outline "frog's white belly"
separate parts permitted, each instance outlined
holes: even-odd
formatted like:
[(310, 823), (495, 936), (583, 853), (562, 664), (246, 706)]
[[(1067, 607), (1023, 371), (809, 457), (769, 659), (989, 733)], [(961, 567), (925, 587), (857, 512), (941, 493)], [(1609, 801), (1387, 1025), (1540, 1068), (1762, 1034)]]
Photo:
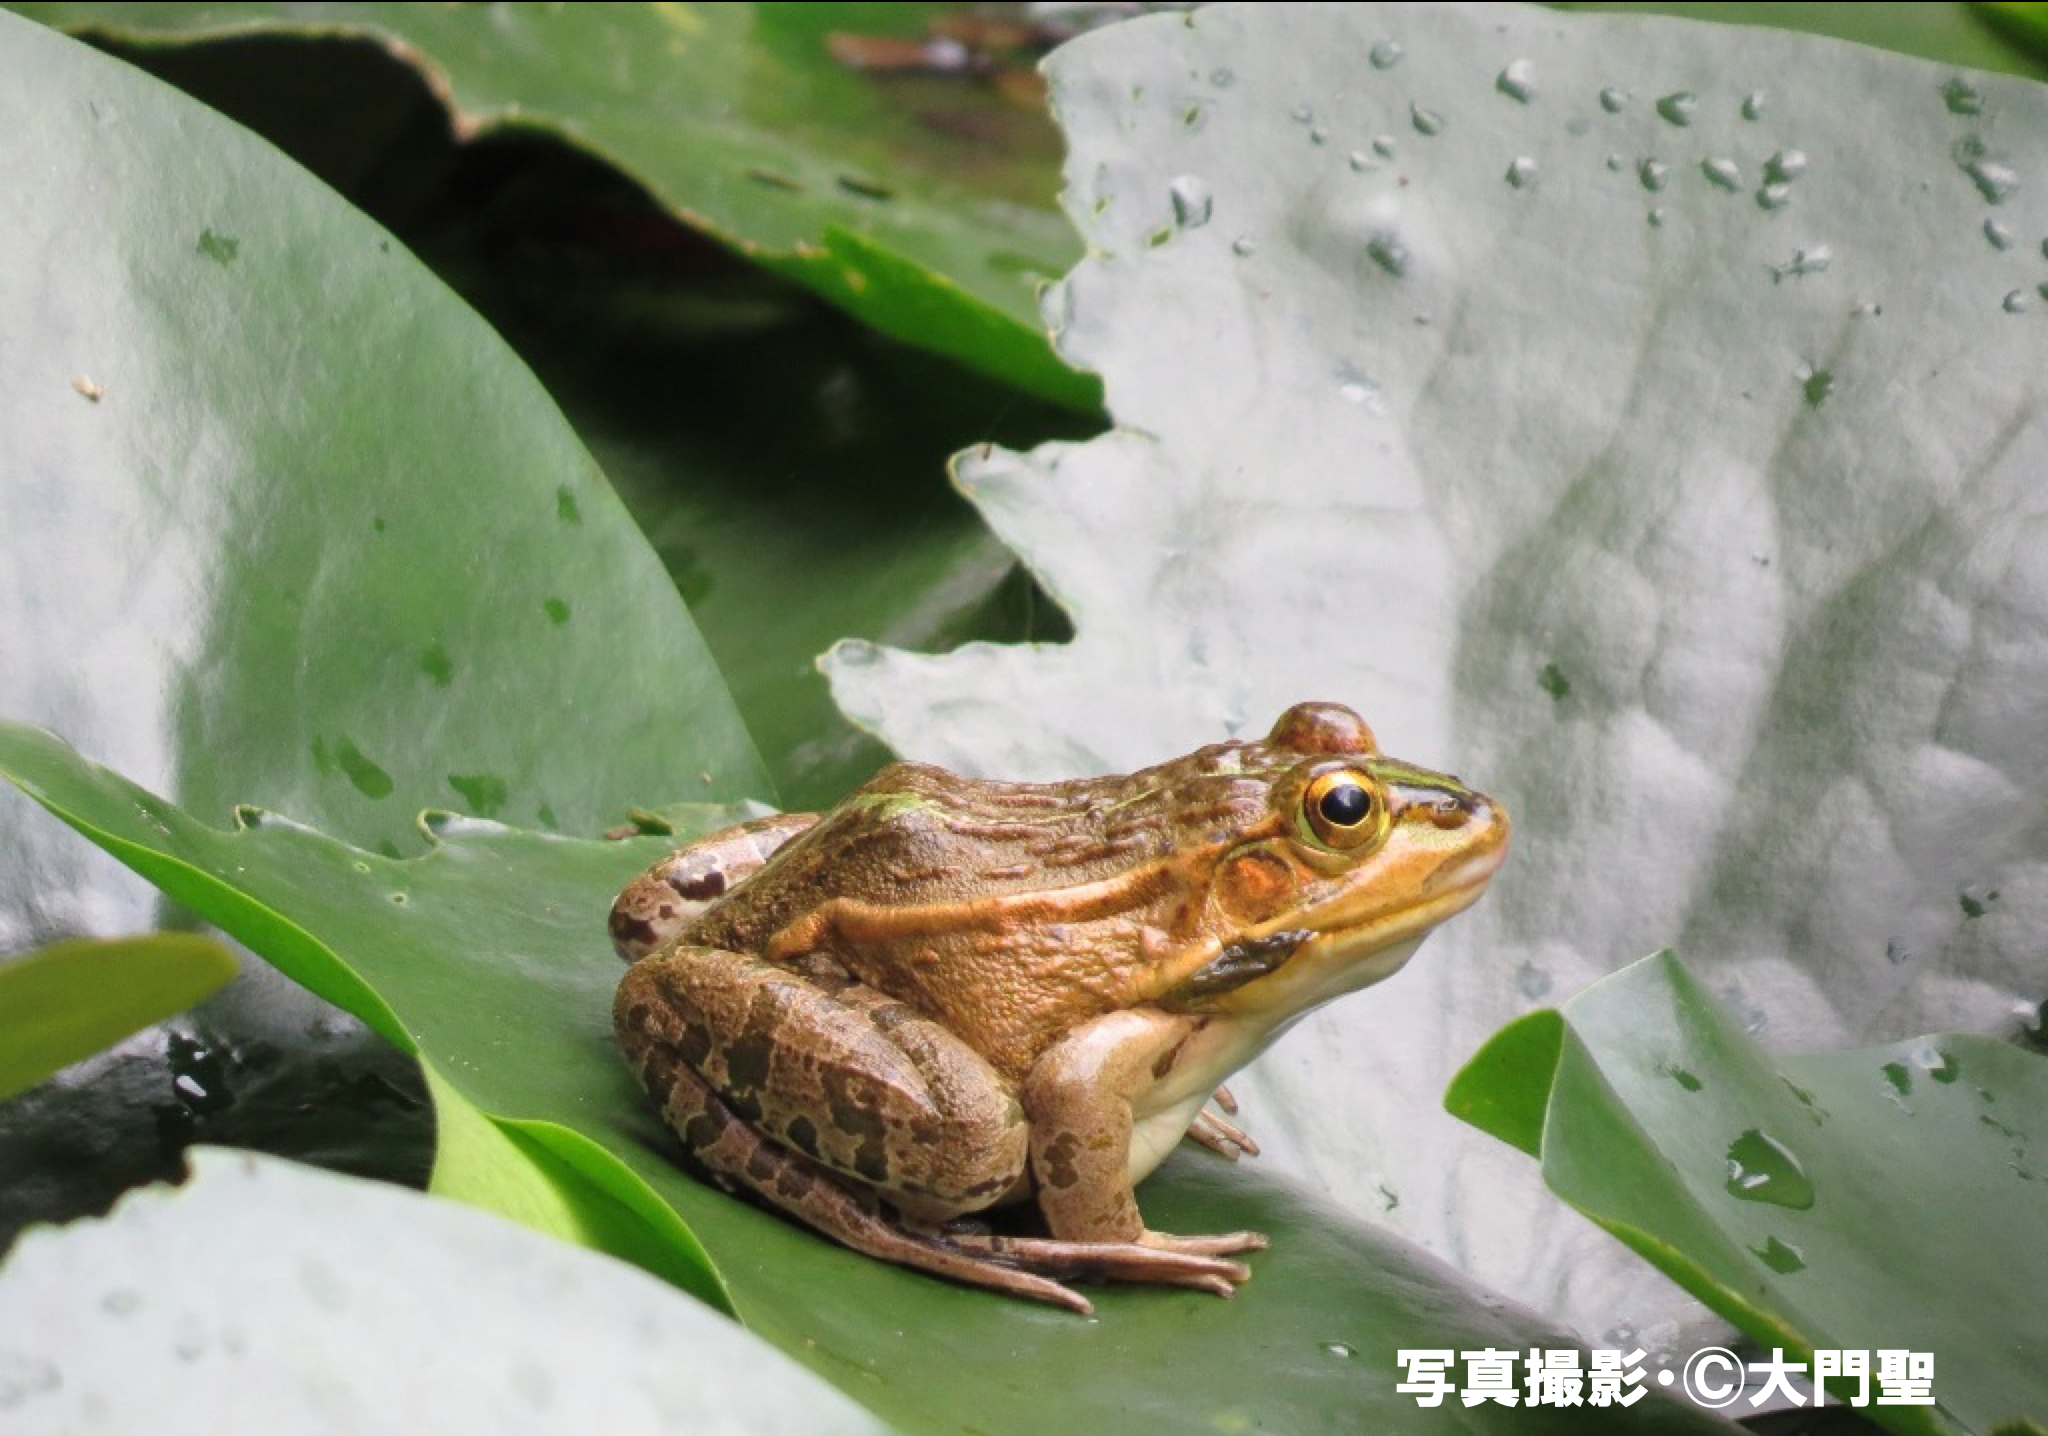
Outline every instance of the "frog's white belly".
[(1133, 1104), (1134, 1125), (1129, 1150), (1129, 1176), (1136, 1185), (1158, 1167), (1184, 1137), (1191, 1123), (1223, 1082), (1257, 1056), (1296, 1019), (1276, 1023), (1229, 1020), (1212, 1021), (1195, 1035), (1170, 1074)]

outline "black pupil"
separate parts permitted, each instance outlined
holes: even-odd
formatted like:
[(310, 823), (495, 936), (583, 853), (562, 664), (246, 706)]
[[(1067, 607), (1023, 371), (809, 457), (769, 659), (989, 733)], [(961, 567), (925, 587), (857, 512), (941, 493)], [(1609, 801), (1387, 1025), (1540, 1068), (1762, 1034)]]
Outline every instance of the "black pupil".
[(1370, 796), (1364, 788), (1355, 784), (1348, 783), (1331, 787), (1322, 795), (1319, 805), (1322, 816), (1332, 824), (1343, 827), (1352, 827), (1362, 823), (1370, 812), (1371, 804)]

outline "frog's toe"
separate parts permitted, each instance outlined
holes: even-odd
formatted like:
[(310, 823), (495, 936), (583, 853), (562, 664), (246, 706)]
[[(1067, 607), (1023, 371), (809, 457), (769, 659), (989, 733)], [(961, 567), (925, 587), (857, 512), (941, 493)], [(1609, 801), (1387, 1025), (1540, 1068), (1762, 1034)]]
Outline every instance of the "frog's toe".
[(1186, 1136), (1228, 1160), (1236, 1161), (1240, 1155), (1254, 1157), (1259, 1155), (1260, 1150), (1257, 1144), (1248, 1134), (1217, 1112), (1205, 1108), (1199, 1112), (1189, 1127)]
[[(1177, 1238), (1149, 1232), (1138, 1242), (1101, 1242), (961, 1233), (945, 1237), (947, 1244), (1021, 1270), (1052, 1276), (1180, 1286), (1229, 1296), (1252, 1272), (1242, 1263), (1223, 1259), (1220, 1253), (1264, 1247), (1265, 1239), (1249, 1232), (1214, 1238)], [(1196, 1248), (1218, 1242), (1237, 1242), (1210, 1250)], [(1195, 1248), (1165, 1245), (1161, 1243), (1195, 1243)]]
[(1162, 1251), (1195, 1256), (1218, 1256), (1265, 1249), (1269, 1246), (1268, 1238), (1261, 1233), (1244, 1231), (1204, 1236), (1181, 1236), (1148, 1230), (1139, 1237), (1139, 1244)]

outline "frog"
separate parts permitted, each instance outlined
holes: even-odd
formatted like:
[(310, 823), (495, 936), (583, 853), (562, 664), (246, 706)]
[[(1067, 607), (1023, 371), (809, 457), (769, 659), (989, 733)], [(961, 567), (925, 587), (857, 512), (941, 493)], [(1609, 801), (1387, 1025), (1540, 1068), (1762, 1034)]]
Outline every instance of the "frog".
[[(688, 1162), (724, 1188), (753, 1196), (856, 1252), (955, 1281), (1092, 1315), (1094, 1305), (1070, 1283), (1114, 1280), (1234, 1295), (1267, 1239), (1255, 1230), (1183, 1236), (1147, 1226), (1135, 1189), (1185, 1137), (1231, 1158), (1256, 1155), (1225, 1081), (1310, 1010), (1397, 973), (1433, 929), (1477, 901), (1506, 858), (1511, 824), (1504, 806), (1452, 776), (1384, 756), (1366, 721), (1341, 703), (1292, 705), (1262, 739), (1223, 741), (1130, 774), (1038, 783), (979, 780), (913, 761), (890, 764), (828, 812), (772, 815), (719, 831), (669, 853), (621, 891), (609, 917), (614, 948), (629, 964), (613, 1004), (617, 1043)], [(1036, 1208), (1033, 1230), (996, 1229), (991, 1219), (1001, 1207)]]

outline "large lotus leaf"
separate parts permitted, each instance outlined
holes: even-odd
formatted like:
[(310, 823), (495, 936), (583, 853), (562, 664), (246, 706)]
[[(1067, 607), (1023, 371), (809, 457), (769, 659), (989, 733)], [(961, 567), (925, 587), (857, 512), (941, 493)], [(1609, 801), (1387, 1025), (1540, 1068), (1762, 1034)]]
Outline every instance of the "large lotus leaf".
[[(2048, 1166), (2048, 1058), (1984, 1037), (1950, 1034), (1884, 1047), (1772, 1059), (1676, 959), (1667, 953), (1623, 969), (1552, 1011), (1533, 1013), (1496, 1035), (1452, 1085), (1451, 1110), (1539, 1157), (1547, 1183), (1769, 1349), (1931, 1352), (1933, 1406), (1873, 1405), (1864, 1413), (1902, 1433), (1990, 1430), (2018, 1416), (2048, 1417), (2040, 1354), (2048, 1349)], [(1836, 1399), (1854, 1399), (1857, 1381), (1831, 1382)]]
[[(766, 780), (686, 611), (592, 461), (536, 382), (483, 323), (387, 236), (261, 142), (129, 67), (13, 16), (0, 15), (0, 119), (14, 139), (0, 158), (12, 219), (0, 244), (0, 310), (10, 317), (0, 362), (0, 532), (12, 594), (0, 679), (9, 715), (48, 723), (212, 816), (248, 801), (319, 822), (369, 847), (418, 848), (411, 820), (422, 806), (452, 807), (564, 830), (598, 831), (636, 801), (763, 794)], [(5, 880), (9, 909), (66, 917), (54, 877), (15, 849)]]
[[(611, 843), (523, 833), (469, 820), (440, 820), (441, 842), (426, 855), (402, 862), (348, 847), (297, 825), (253, 813), (242, 831), (217, 832), (34, 730), (0, 723), (0, 769), (89, 837), (303, 982), (419, 1056), (434, 1082), (443, 1146), (435, 1187), (654, 1267), (733, 1307), (749, 1325), (904, 1429), (1034, 1433), (1063, 1418), (1084, 1429), (1184, 1431), (1192, 1420), (1225, 1429), (1352, 1430), (1429, 1422), (1458, 1431), (1578, 1430), (1577, 1413), (1447, 1405), (1425, 1414), (1394, 1386), (1406, 1376), (1393, 1353), (1419, 1345), (1466, 1349), (1571, 1346), (1573, 1339), (1485, 1291), (1418, 1251), (1277, 1181), (1207, 1158), (1178, 1163), (1144, 1189), (1152, 1221), (1168, 1229), (1213, 1230), (1252, 1225), (1273, 1236), (1250, 1285), (1231, 1302), (1177, 1291), (1103, 1291), (1096, 1321), (943, 1283), (854, 1255), (684, 1176), (647, 1100), (613, 1050), (608, 1009), (620, 968), (602, 934), (609, 895), (662, 846), (651, 838)], [(1655, 1393), (1615, 1419), (1615, 1430), (1718, 1429)], [(693, 1231), (718, 1269), (704, 1271)]]
[(2001, 1022), (2017, 996), (2040, 997), (2038, 934), (2048, 919), (2048, 452), (2040, 376), (2047, 371), (2048, 90), (1810, 38), (1659, 20), (1482, 7), (1217, 6), (1086, 37), (1051, 61), (1056, 108), (1073, 138), (1066, 197), (1091, 251), (1057, 296), (1063, 352), (1104, 374), (1118, 430), (1093, 443), (963, 460), (968, 492), (1077, 620), (1073, 645), (918, 657), (854, 645), (832, 660), (840, 701), (908, 756), (1023, 778), (1119, 769), (1267, 725), (1292, 700), (1337, 698), (1364, 711), (1391, 752), (1464, 773), (1514, 811), (1518, 846), (1489, 901), (1441, 934), (1401, 978), (1304, 1026), (1254, 1072), (1251, 1105), (1281, 1162), (1366, 1211), (1396, 1192), (1395, 1226), (1541, 1307), (1671, 1341), (1669, 1290), (1544, 1197), (1530, 1176), (1431, 1109), (1456, 1064), (1516, 1013), (1668, 944), (1682, 947), (1751, 1028), (1810, 1047)]
[(145, 1026), (184, 1010), (233, 978), (237, 969), (233, 956), (216, 941), (192, 934), (160, 933), (130, 939), (65, 941), (0, 965), (0, 1100), (5, 1100)]
[[(0, 16), (0, 107), (18, 140), (0, 161), (12, 199), (0, 283), (10, 342), (0, 346), (0, 536), (11, 584), (0, 677), (8, 713), (57, 725), (211, 815), (247, 799), (312, 818), (391, 853), (420, 844), (411, 819), (422, 804), (453, 805), (591, 832), (635, 804), (683, 794), (763, 792), (768, 785), (719, 677), (667, 577), (548, 398), (493, 333), (389, 238), (259, 141), (127, 67), (34, 25)], [(23, 1163), (0, 1203), (0, 1223), (81, 1207), (208, 1130), (363, 1164), (333, 1142), (403, 1120), (419, 1103), (376, 1062), (336, 1072), (350, 1027), (256, 969), (226, 996), (228, 1042), (205, 1041), (223, 1008), (94, 1065), (90, 1088), (66, 1079), (11, 1103), (4, 1122), (9, 1160)], [(80, 859), (76, 840), (10, 793), (1, 815), (9, 861), (0, 871), (0, 947), (149, 922), (151, 905)], [(353, 1115), (312, 1130), (307, 1107)], [(298, 1131), (254, 1131), (283, 1108)]]
[(888, 1427), (768, 1345), (636, 1269), (541, 1239), (503, 1221), (391, 1187), (223, 1149), (194, 1149), (187, 1185), (132, 1193), (108, 1218), (28, 1233), (0, 1266), (0, 1399), (13, 1430), (142, 1433), (284, 1430), (547, 1431), (565, 1424), (612, 1433), (883, 1433)]
[(927, 38), (926, 23), (946, 7), (845, 4), (502, 6), (490, 12), (405, 4), (27, 4), (14, 8), (51, 23), (152, 43), (266, 35), (366, 38), (420, 71), (465, 137), (510, 130), (547, 133), (605, 159), (647, 187), (673, 215), (819, 293), (882, 332), (930, 348), (1058, 401), (1092, 409), (1097, 386), (1053, 357), (1035, 306), (1035, 287), (1075, 258), (1074, 236), (1052, 208), (1057, 145), (1034, 98), (972, 75), (868, 72), (833, 57), (834, 33), (865, 43)]

